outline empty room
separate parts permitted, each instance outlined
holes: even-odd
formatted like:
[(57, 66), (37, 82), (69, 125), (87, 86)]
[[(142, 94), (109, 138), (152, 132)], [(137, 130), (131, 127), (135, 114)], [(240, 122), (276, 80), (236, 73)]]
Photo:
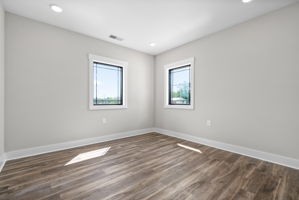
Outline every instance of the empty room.
[(299, 0), (48, 0), (0, 0), (0, 200), (299, 200)]

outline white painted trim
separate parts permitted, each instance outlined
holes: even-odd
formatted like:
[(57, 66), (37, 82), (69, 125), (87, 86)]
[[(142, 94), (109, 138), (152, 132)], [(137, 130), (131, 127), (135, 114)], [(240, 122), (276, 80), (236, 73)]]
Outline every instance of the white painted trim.
[(216, 141), (198, 137), (187, 134), (174, 131), (157, 128), (146, 128), (148, 129), (143, 129), (124, 132), (107, 135), (68, 142), (36, 147), (32, 148), (24, 149), (8, 152), (1, 156), (0, 157), (0, 173), (4, 165), (7, 160), (12, 160), (20, 158), (32, 156), (47, 153), (68, 149), (87, 145), (129, 137), (140, 135), (152, 132), (156, 132), (162, 134), (194, 142), (235, 153), (251, 157), (262, 160), (296, 169), (299, 169), (299, 160), (292, 158), (270, 153), (256, 150), (236, 145), (234, 145)]
[[(114, 109), (124, 109), (128, 108), (127, 101), (127, 77), (128, 69), (127, 71), (128, 63), (128, 62), (118, 60), (100, 56), (89, 54), (89, 109), (92, 110)], [(93, 103), (94, 87), (94, 83), (93, 66), (94, 62), (104, 63), (107, 64), (122, 67), (123, 71), (123, 83), (122, 81), (123, 89), (123, 94), (122, 92), (123, 98), (123, 104), (121, 105), (99, 105), (95, 106)]]
[[(164, 66), (164, 108), (183, 109), (187, 109), (191, 110), (194, 109), (194, 66), (194, 62), (195, 58), (193, 57), (190, 58), (175, 62), (175, 63), (168, 64)], [(190, 105), (169, 105), (169, 82), (168, 84), (169, 78), (169, 70), (180, 67), (185, 66), (187, 65), (190, 65), (190, 73), (191, 71), (190, 80), (190, 94), (191, 98), (190, 101)]]
[(3, 155), (0, 155), (0, 172), (1, 172), (4, 166), (6, 161), (5, 156), (5, 154), (1, 154)]
[(144, 134), (152, 132), (153, 130), (152, 128), (148, 128), (146, 129), (135, 130), (118, 133), (107, 135), (91, 138), (84, 139), (80, 140), (72, 141), (61, 143), (49, 145), (30, 148), (13, 151), (7, 152), (5, 153), (6, 157), (6, 160), (12, 160), (36, 155), (53, 152), (68, 149), (87, 145), (104, 142), (113, 140), (118, 139), (135, 136)]
[(299, 160), (297, 159), (292, 158), (279, 155), (261, 151), (248, 148), (236, 145), (229, 144), (212, 140), (207, 139), (198, 137), (183, 133), (158, 128), (154, 128), (153, 131), (162, 134), (194, 142), (220, 149), (239, 154), (251, 157), (262, 160), (281, 165), (296, 169), (299, 169)]

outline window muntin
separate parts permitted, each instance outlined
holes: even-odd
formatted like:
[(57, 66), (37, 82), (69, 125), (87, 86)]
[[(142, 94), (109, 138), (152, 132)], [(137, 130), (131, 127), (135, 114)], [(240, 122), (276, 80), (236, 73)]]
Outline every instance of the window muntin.
[(191, 66), (189, 65), (188, 65), (180, 67), (169, 69), (169, 95), (168, 100), (169, 105), (190, 105), (191, 101), (190, 83), (190, 79), (191, 73), (190, 75), (191, 70)]
[(93, 104), (94, 106), (103, 105), (122, 105), (123, 99), (123, 86), (122, 82), (123, 78), (123, 68), (119, 66), (111, 65), (103, 63), (95, 62), (93, 63), (94, 85)]
[(164, 88), (165, 86), (164, 95), (164, 108), (185, 109), (194, 109), (194, 57), (192, 57), (187, 59), (175, 62), (164, 66), (164, 77), (165, 83)]
[(127, 68), (128, 64), (127, 62), (109, 58), (95, 55), (89, 54), (89, 106), (90, 110), (113, 109), (127, 109)]

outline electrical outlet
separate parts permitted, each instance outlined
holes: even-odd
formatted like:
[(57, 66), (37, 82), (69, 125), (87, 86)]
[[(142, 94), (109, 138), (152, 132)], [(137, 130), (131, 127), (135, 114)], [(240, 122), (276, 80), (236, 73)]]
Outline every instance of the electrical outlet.
[(211, 125), (211, 120), (208, 120), (207, 119), (206, 124), (209, 128), (212, 124)]
[(105, 124), (107, 123), (107, 119), (105, 118), (106, 117), (102, 118), (102, 123)]

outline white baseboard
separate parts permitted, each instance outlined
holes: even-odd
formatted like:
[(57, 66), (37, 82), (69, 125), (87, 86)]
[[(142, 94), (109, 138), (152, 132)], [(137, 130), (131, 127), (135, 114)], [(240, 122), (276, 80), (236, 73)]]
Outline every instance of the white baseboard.
[(162, 134), (194, 142), (220, 149), (239, 154), (255, 158), (273, 163), (285, 166), (296, 169), (299, 169), (299, 160), (279, 155), (261, 151), (256, 150), (240, 146), (225, 143), (198, 137), (183, 133), (176, 132), (174, 131), (157, 128), (153, 128), (153, 131)]
[(0, 172), (1, 172), (4, 166), (6, 161), (5, 156), (3, 153), (1, 156), (0, 154)]
[(84, 139), (80, 140), (66, 142), (49, 145), (30, 148), (13, 151), (7, 152), (5, 154), (5, 159), (3, 160), (11, 160), (42, 154), (52, 152), (68, 149), (87, 145), (118, 139), (134, 136), (140, 135), (151, 132), (154, 130), (151, 128), (147, 128), (149, 129), (144, 129), (129, 131), (112, 134), (97, 137)]
[(11, 160), (26, 157), (63, 150), (78, 147), (92, 144), (119, 139), (134, 136), (145, 134), (151, 132), (155, 132), (166, 135), (198, 143), (220, 149), (243, 155), (255, 158), (273, 163), (278, 164), (292, 168), (299, 169), (299, 160), (279, 155), (252, 149), (240, 146), (225, 143), (207, 139), (198, 137), (183, 133), (157, 128), (149, 128), (147, 129), (135, 130), (107, 135), (79, 140), (37, 147), (7, 152), (4, 155), (0, 156), (0, 173), (4, 165), (7, 160)]

